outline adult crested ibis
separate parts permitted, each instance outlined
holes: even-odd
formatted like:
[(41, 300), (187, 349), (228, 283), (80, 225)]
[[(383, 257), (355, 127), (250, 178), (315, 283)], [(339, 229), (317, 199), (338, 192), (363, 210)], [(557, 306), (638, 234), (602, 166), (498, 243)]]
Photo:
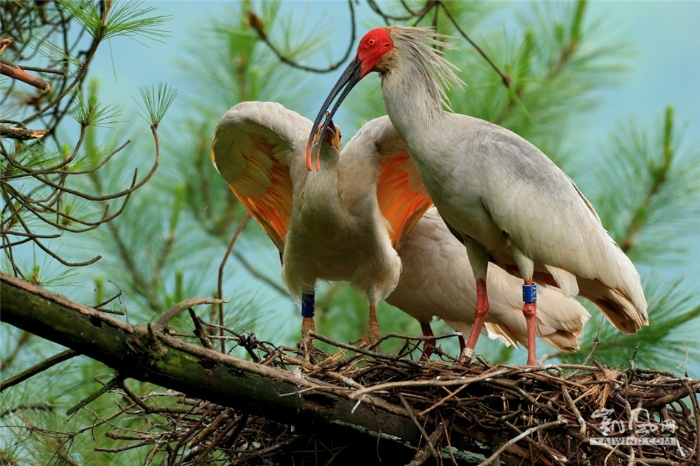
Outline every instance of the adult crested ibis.
[[(470, 360), (489, 308), (487, 293), (487, 265), (491, 260), (523, 278), (523, 311), (528, 327), (528, 364), (535, 364), (536, 302), (536, 281), (558, 286), (566, 295), (580, 295), (594, 302), (613, 325), (624, 333), (634, 333), (643, 325), (648, 325), (647, 306), (639, 276), (632, 263), (607, 233), (592, 206), (566, 174), (532, 144), (506, 129), (479, 119), (450, 112), (443, 85), (461, 84), (450, 63), (431, 45), (447, 46), (440, 40), (445, 37), (427, 28), (391, 26), (372, 30), (361, 39), (356, 55), (331, 91), (318, 114), (310, 133), (314, 134), (334, 99), (341, 94), (326, 117), (325, 127), (351, 89), (371, 71), (381, 74), (381, 90), (389, 118), (406, 145), (411, 158), (434, 204), (454, 235), (465, 244), (477, 287), (475, 319), (463, 356)], [(311, 169), (311, 145), (307, 143), (307, 167)]]
[[(455, 277), (471, 272), (466, 253), (433, 209), (421, 218), (431, 204), (403, 143), (386, 116), (364, 125), (338, 155), (338, 131), (333, 139), (325, 131), (319, 159), (320, 172), (309, 172), (304, 163), (304, 147), (312, 122), (278, 104), (266, 102), (243, 102), (230, 109), (219, 121), (212, 147), (212, 160), (237, 197), (284, 254), (283, 276), (295, 299), (302, 302), (302, 335), (313, 329), (313, 287), (316, 279), (349, 280), (368, 294), (372, 306), (369, 328), (371, 339), (380, 337), (373, 306), (396, 287), (386, 300), (420, 321), (424, 335), (431, 336), (430, 322), (434, 315), (444, 319), (456, 330), (466, 332), (474, 319), (475, 285)], [(542, 296), (538, 333), (550, 345), (563, 350), (575, 349), (588, 313), (574, 300), (554, 289)], [(489, 271), (488, 284), (497, 294), (487, 326), (488, 334), (510, 344), (526, 341), (525, 322), (520, 311), (516, 279), (494, 265)], [(404, 266), (399, 279), (400, 262), (392, 247), (397, 248)], [(428, 343), (424, 355), (431, 353)]]

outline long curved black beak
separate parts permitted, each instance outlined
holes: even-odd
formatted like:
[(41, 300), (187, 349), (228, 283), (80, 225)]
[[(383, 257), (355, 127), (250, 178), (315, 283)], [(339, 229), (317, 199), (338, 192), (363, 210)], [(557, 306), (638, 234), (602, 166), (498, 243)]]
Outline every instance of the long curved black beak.
[[(323, 116), (327, 114), (326, 118), (320, 131), (321, 138), (325, 133), (335, 113), (343, 101), (354, 87), (362, 78), (361, 68), (361, 64), (356, 56), (350, 63), (330, 92), (323, 104), (313, 124), (306, 148), (306, 161), (308, 170), (312, 171), (312, 148), (314, 139)], [(332, 109), (329, 113), (327, 111), (333, 101), (340, 92), (340, 95)], [(316, 164), (317, 170), (320, 170), (319, 161), (317, 155)]]

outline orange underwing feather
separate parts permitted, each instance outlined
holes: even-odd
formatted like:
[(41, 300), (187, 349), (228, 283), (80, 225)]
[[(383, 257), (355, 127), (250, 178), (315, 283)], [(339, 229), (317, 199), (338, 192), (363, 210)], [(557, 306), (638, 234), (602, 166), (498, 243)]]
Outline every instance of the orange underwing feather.
[(391, 226), (390, 237), (395, 248), (399, 248), (405, 237), (430, 207), (432, 203), (424, 188), (407, 152), (406, 153), (385, 159), (381, 164), (381, 173), (377, 185), (377, 196), (380, 210)]
[(290, 161), (299, 144), (306, 136), (310, 122), (297, 113), (289, 111), (277, 103), (261, 102), (244, 102), (237, 105), (224, 115), (218, 125), (212, 145), (211, 154), (212, 161), (238, 199), (251, 215), (258, 222), (280, 251), (284, 249), (284, 242), (289, 226), (291, 215), (293, 190), (289, 167)]

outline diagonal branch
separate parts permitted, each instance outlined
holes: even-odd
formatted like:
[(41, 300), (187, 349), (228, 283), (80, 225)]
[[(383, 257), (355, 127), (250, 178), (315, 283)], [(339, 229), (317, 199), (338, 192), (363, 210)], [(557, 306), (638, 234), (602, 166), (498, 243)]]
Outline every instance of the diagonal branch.
[(674, 150), (672, 146), (673, 136), (673, 107), (667, 107), (664, 122), (664, 136), (661, 160), (658, 166), (654, 167), (651, 174), (653, 180), (647, 191), (646, 195), (637, 208), (634, 215), (625, 229), (624, 237), (620, 243), (621, 248), (626, 254), (634, 246), (637, 237), (648, 219), (648, 212), (652, 204), (661, 190), (668, 180), (668, 174), (673, 160)]
[(55, 365), (70, 359), (80, 354), (72, 350), (67, 350), (53, 356), (30, 368), (10, 378), (0, 382), (0, 392), (1, 392), (10, 387), (18, 384), (30, 378), (35, 375), (48, 369)]
[(18, 66), (4, 59), (0, 59), (0, 74), (4, 75), (23, 82), (43, 91), (50, 91), (51, 87), (50, 83), (28, 73)]
[(280, 61), (295, 68), (310, 72), (321, 73), (327, 73), (333, 71), (341, 66), (351, 55), (356, 35), (356, 29), (355, 12), (352, 0), (348, 0), (348, 5), (350, 12), (350, 21), (351, 31), (349, 44), (344, 55), (341, 59), (325, 68), (320, 68), (303, 65), (285, 56), (270, 40), (264, 30), (264, 26), (261, 19), (254, 12), (249, 12), (249, 24), (256, 32), (260, 40), (264, 42), (267, 46), (277, 57)]

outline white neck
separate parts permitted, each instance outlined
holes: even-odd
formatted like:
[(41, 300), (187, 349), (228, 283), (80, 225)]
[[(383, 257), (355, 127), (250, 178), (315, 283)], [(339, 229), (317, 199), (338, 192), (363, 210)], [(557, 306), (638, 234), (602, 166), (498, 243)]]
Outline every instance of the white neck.
[(304, 209), (311, 209), (310, 211), (320, 215), (333, 215), (337, 214), (337, 210), (340, 206), (340, 200), (338, 190), (338, 169), (339, 153), (337, 149), (325, 146), (324, 148), (320, 149), (320, 171), (316, 171), (315, 166), (315, 159), (313, 159), (314, 167), (312, 171), (308, 173), (305, 185), (305, 193), (303, 197), (303, 201)]
[(382, 76), (382, 93), (388, 115), (392, 123), (401, 137), (409, 147), (414, 146), (431, 134), (435, 125), (439, 125), (445, 114), (439, 96), (431, 95), (426, 77), (427, 70), (421, 69), (419, 64), (399, 56), (393, 68)]

